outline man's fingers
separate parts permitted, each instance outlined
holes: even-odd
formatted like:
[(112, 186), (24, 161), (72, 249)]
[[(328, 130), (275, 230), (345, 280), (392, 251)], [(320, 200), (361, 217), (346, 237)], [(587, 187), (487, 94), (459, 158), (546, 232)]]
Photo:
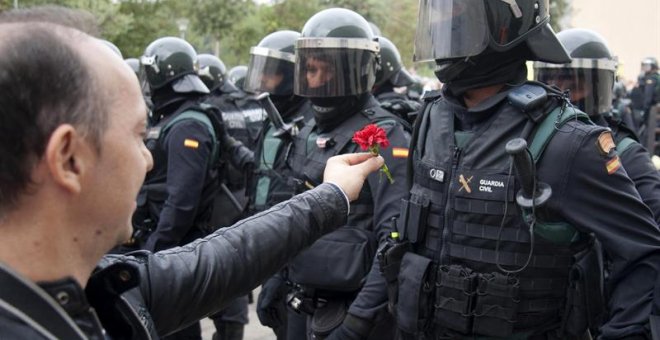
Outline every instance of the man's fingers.
[(375, 157), (371, 156), (371, 157), (360, 163), (353, 165), (357, 168), (366, 176), (375, 171), (379, 169), (384, 163), (384, 159), (380, 156)]
[(369, 159), (374, 157), (371, 153), (351, 153), (349, 154), (345, 154), (338, 156), (339, 160), (344, 162), (349, 165), (353, 165), (361, 163)]

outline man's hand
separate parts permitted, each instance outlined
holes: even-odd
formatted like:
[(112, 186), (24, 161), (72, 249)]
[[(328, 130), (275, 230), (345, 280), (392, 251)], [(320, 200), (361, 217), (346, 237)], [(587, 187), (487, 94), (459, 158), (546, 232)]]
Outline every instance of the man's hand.
[(332, 157), (328, 159), (324, 173), (324, 182), (331, 182), (339, 186), (346, 194), (350, 201), (357, 199), (366, 178), (369, 174), (379, 169), (384, 163), (383, 157), (379, 156), (375, 157), (369, 153), (351, 153)]

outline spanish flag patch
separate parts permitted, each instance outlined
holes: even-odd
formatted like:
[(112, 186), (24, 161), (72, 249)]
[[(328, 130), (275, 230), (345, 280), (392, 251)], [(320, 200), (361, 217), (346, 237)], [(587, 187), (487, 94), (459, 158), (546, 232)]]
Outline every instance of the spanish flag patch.
[(199, 144), (199, 142), (195, 140), (191, 139), (185, 139), (184, 142), (184, 146), (189, 148), (196, 149), (198, 148)]
[(395, 158), (407, 158), (409, 154), (409, 150), (408, 148), (394, 147), (392, 149), (392, 156)]
[(606, 168), (609, 175), (610, 173), (610, 175), (617, 171), (621, 166), (621, 164), (619, 156), (618, 155), (606, 162)]

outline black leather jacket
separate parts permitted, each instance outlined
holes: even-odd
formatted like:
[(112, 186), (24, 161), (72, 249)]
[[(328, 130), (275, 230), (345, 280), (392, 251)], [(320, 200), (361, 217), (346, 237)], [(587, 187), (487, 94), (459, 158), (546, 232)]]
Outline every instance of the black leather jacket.
[[(139, 251), (123, 255), (108, 255), (103, 258), (90, 278), (84, 292), (71, 278), (49, 283), (39, 283), (43, 299), (52, 299), (89, 339), (105, 339), (107, 334), (113, 339), (157, 339), (159, 334), (169, 334), (218, 310), (227, 302), (238, 296), (245, 294), (272, 275), (301, 250), (323, 235), (346, 223), (348, 208), (346, 198), (335, 185), (323, 184), (269, 210), (241, 221), (234, 226), (221, 229), (210, 235), (182, 247), (178, 247), (155, 253)], [(48, 338), (26, 319), (0, 303), (0, 339), (43, 339)], [(6, 284), (0, 280), (0, 290)]]

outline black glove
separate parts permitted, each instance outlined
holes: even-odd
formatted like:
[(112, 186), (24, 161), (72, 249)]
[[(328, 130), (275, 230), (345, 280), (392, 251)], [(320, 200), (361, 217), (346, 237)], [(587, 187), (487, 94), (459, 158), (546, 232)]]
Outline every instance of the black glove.
[(256, 313), (262, 325), (274, 328), (280, 327), (285, 324), (287, 309), (286, 311), (285, 299), (287, 287), (281, 276), (275, 275), (265, 282), (262, 286), (262, 288), (257, 300)]
[(348, 313), (342, 324), (328, 335), (324, 340), (362, 340), (367, 338), (371, 330), (372, 324), (368, 321), (364, 319), (356, 317)]

